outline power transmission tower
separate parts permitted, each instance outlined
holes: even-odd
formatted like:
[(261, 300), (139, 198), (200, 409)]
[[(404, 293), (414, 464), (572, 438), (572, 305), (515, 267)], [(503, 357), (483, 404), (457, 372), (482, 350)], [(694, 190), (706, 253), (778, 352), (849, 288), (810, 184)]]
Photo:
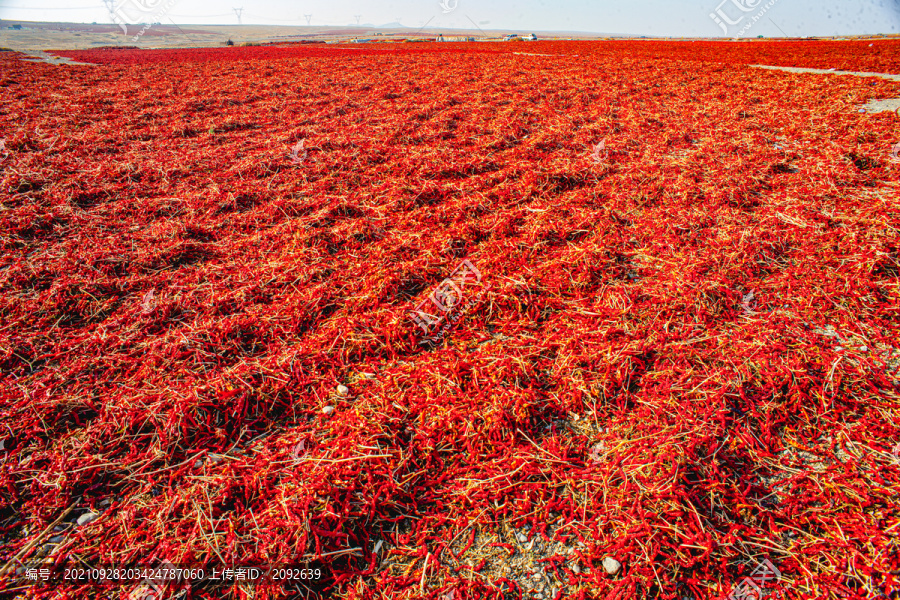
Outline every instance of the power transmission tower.
[(355, 15), (356, 21), (358, 26), (360, 23), (361, 15)]
[(304, 14), (304, 18), (305, 17), (307, 21), (307, 24), (309, 27), (312, 15), (313, 14)]
[(242, 24), (241, 15), (243, 9), (242, 7), (240, 8), (233, 8), (234, 11), (237, 17), (239, 25), (240, 24)]

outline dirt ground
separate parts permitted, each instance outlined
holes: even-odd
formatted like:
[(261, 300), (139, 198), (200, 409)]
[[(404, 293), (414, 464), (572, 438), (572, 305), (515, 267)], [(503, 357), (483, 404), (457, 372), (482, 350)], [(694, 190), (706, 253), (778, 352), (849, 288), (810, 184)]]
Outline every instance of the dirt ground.
[[(130, 45), (144, 48), (219, 47), (230, 39), (236, 44), (308, 40), (328, 41), (358, 37), (372, 37), (379, 32), (385, 37), (435, 37), (440, 31), (431, 29), (391, 29), (324, 26), (320, 27), (253, 25), (218, 25), (214, 26), (161, 24), (152, 26), (134, 40), (144, 26), (130, 25), (127, 37), (117, 25), (109, 24), (35, 23), (0, 21), (0, 47), (18, 51), (34, 51), (56, 49), (76, 50), (115, 45)], [(508, 32), (497, 30), (474, 30), (450, 30), (443, 35), (500, 39)], [(576, 35), (564, 32), (544, 32), (538, 38), (590, 38), (594, 36)], [(12, 24), (22, 25), (21, 29), (11, 29)]]

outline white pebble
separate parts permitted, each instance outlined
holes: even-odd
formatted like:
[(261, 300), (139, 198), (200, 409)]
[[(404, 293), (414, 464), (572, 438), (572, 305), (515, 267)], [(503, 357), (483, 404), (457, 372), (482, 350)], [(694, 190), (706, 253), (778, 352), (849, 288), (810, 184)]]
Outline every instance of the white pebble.
[(608, 574), (613, 575), (617, 574), (620, 570), (622, 566), (620, 562), (615, 559), (611, 557), (605, 557), (602, 562), (604, 568)]
[(334, 406), (324, 406), (322, 410), (323, 414), (328, 415), (332, 414), (334, 410)]
[(202, 460), (198, 460), (194, 462), (194, 468), (199, 468), (202, 466), (203, 462)]
[(521, 533), (517, 533), (516, 535), (516, 539), (521, 543), (525, 543), (527, 541), (527, 537), (525, 534)]
[(78, 517), (77, 522), (79, 526), (85, 525), (97, 519), (99, 515), (95, 513), (91, 512), (87, 512)]
[(349, 390), (346, 386), (342, 385), (338, 385), (337, 387), (337, 391), (339, 395), (343, 396), (347, 396), (349, 394)]
[(576, 574), (576, 575), (581, 573), (581, 568), (578, 564), (574, 564), (571, 568), (573, 573)]
[(61, 535), (57, 535), (52, 537), (47, 540), (52, 544), (57, 544), (61, 542), (65, 539), (65, 536)]

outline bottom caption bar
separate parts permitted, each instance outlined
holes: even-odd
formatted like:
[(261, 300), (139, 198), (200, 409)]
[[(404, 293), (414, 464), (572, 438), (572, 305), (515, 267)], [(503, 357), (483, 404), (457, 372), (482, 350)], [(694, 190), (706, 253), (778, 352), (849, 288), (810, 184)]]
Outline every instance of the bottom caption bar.
[(200, 582), (241, 583), (283, 582), (288, 583), (318, 581), (324, 577), (322, 569), (305, 566), (286, 566), (178, 567), (165, 561), (155, 567), (100, 567), (66, 566), (52, 568), (29, 568), (19, 569), (17, 574), (25, 582), (53, 584), (103, 584), (114, 585), (139, 584), (128, 598), (132, 600), (154, 596), (154, 592), (169, 584), (192, 584)]

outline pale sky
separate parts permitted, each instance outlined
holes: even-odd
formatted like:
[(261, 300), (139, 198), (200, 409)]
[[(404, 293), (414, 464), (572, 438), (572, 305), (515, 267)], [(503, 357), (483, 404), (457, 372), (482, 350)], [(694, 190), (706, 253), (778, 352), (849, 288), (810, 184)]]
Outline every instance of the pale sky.
[[(199, 24), (238, 24), (234, 8), (243, 8), (242, 22), (248, 24), (305, 25), (310, 14), (310, 25), (351, 25), (357, 23), (379, 25), (398, 21), (405, 26), (417, 28), (474, 28), (473, 22), (485, 29), (517, 30), (522, 32), (560, 30), (651, 36), (674, 36), (735, 37), (740, 29), (742, 37), (771, 36), (829, 36), (900, 33), (900, 0), (490, 0), (330, 0), (326, 2), (305, 0), (108, 0), (127, 22), (136, 24), (152, 20), (180, 25)], [(103, 0), (0, 0), (0, 19), (15, 20), (113, 23), (110, 12)], [(160, 11), (165, 15), (158, 19), (149, 19)], [(718, 13), (719, 25), (710, 14)]]

